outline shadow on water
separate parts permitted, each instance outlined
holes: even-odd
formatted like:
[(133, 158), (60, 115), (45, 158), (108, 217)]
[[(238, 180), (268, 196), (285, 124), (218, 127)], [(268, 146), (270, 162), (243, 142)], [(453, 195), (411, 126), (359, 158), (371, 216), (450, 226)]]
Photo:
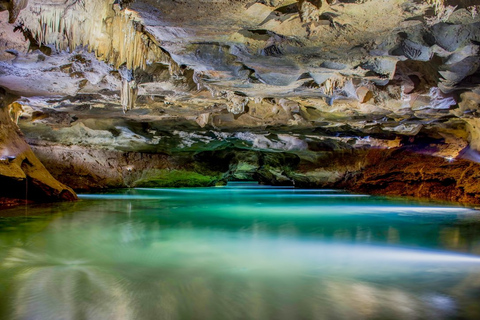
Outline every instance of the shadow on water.
[(26, 217), (23, 210), (0, 211), (0, 318), (11, 319), (401, 319), (479, 319), (480, 312), (480, 212), (464, 207), (349, 194), (339, 190), (274, 189), (243, 185), (238, 187), (183, 189), (131, 189), (103, 195), (82, 195), (78, 203), (31, 206)]

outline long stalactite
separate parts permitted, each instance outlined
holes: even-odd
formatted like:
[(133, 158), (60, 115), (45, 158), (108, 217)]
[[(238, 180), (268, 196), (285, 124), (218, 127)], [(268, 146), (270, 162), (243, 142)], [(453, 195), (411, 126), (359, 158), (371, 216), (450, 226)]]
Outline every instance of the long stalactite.
[(144, 68), (153, 62), (165, 64), (171, 66), (171, 71), (175, 72), (178, 68), (170, 55), (162, 50), (153, 38), (143, 29), (134, 12), (127, 9), (123, 9), (112, 1), (73, 1), (67, 8), (63, 3), (55, 4), (32, 3), (19, 16), (18, 22), (28, 29), (40, 43), (47, 45), (54, 45), (57, 50), (68, 50), (73, 51), (76, 47), (85, 46), (96, 54), (99, 59), (111, 64), (117, 68), (124, 65), (129, 69)]

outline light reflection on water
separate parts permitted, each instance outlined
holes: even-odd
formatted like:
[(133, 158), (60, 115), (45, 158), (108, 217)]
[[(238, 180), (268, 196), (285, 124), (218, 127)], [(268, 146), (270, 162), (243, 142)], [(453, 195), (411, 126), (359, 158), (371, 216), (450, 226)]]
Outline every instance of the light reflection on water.
[(480, 212), (456, 206), (351, 195), (335, 190), (201, 188), (197, 189), (138, 189), (103, 195), (84, 195), (78, 203), (30, 207), (26, 216), (24, 208), (0, 211), (0, 270), (0, 319), (437, 319), (480, 319)]

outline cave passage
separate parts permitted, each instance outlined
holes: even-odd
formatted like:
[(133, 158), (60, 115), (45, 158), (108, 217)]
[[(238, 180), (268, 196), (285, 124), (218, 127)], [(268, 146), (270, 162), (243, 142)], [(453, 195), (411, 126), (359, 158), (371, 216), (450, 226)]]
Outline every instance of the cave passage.
[(197, 320), (289, 320), (480, 319), (480, 0), (0, 0), (0, 320)]

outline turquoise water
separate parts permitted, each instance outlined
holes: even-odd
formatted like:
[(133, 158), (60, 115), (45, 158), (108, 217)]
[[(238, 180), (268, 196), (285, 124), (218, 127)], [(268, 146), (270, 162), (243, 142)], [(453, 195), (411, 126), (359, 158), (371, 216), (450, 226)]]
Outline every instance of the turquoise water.
[(0, 211), (0, 319), (284, 319), (480, 319), (480, 211), (451, 205), (348, 194), (339, 190), (312, 190), (263, 188), (255, 185), (236, 185), (231, 187), (188, 189), (131, 189), (112, 194), (83, 195), (79, 202), (23, 207)]

